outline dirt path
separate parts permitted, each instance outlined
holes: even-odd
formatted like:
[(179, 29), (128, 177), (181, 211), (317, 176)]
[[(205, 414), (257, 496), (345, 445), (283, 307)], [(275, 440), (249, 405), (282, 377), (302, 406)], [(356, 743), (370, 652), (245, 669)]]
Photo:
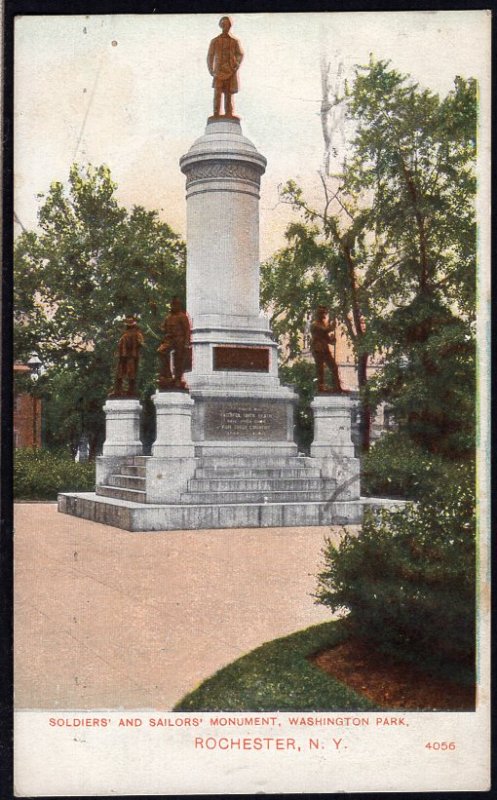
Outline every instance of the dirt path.
[(330, 619), (328, 609), (313, 604), (312, 594), (321, 562), (320, 552), (329, 528), (250, 529), (153, 533), (131, 533), (58, 513), (55, 504), (19, 504), (15, 508), (15, 658), (17, 707), (34, 709), (137, 708), (169, 709), (186, 693), (221, 667), (264, 642)]

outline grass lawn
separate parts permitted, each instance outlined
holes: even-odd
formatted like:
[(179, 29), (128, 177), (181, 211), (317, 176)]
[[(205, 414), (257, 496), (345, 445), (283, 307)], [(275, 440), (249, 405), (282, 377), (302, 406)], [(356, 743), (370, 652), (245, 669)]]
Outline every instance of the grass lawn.
[(173, 711), (241, 711), (258, 710), (262, 711), (351, 710), (372, 710), (379, 707), (331, 677), (307, 661), (307, 657), (323, 649), (341, 643), (347, 636), (341, 621), (332, 621), (309, 628), (265, 644), (220, 670), (185, 697), (174, 707)]

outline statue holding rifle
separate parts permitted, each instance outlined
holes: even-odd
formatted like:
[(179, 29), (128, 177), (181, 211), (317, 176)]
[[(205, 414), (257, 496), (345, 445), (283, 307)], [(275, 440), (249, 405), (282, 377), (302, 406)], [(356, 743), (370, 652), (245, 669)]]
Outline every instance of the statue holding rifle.
[[(341, 385), (337, 363), (330, 350), (330, 345), (335, 343), (336, 339), (335, 330), (336, 326), (336, 322), (330, 323), (329, 314), (327, 308), (323, 306), (319, 306), (316, 312), (315, 319), (311, 327), (311, 350), (315, 361), (316, 367), (318, 386), (318, 392), (323, 393), (344, 393), (345, 391)], [(333, 380), (334, 387), (327, 386), (325, 382), (325, 366), (330, 370)]]

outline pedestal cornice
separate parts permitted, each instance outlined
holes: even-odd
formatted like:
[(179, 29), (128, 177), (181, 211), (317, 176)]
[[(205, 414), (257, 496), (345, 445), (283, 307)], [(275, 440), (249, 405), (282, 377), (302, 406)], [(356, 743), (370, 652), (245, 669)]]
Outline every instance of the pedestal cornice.
[(193, 183), (198, 181), (211, 183), (228, 179), (238, 182), (255, 184), (258, 188), (260, 184), (260, 177), (265, 171), (267, 161), (257, 150), (250, 140), (243, 136), (239, 122), (233, 119), (227, 120), (219, 119), (209, 120), (204, 135), (195, 141), (191, 148), (180, 160), (180, 168), (187, 178), (186, 185), (188, 190)]

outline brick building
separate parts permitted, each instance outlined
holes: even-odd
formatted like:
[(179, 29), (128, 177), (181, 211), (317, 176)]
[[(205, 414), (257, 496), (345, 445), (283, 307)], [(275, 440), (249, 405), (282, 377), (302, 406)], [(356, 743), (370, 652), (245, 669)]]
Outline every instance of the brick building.
[[(42, 421), (41, 414), (42, 406), (41, 399), (36, 397), (32, 394), (21, 391), (20, 392), (14, 391), (14, 416), (13, 425), (14, 447), (24, 448), (28, 447), (41, 448)], [(30, 371), (29, 367), (23, 364), (14, 364), (14, 378), (23, 374), (29, 375)]]

